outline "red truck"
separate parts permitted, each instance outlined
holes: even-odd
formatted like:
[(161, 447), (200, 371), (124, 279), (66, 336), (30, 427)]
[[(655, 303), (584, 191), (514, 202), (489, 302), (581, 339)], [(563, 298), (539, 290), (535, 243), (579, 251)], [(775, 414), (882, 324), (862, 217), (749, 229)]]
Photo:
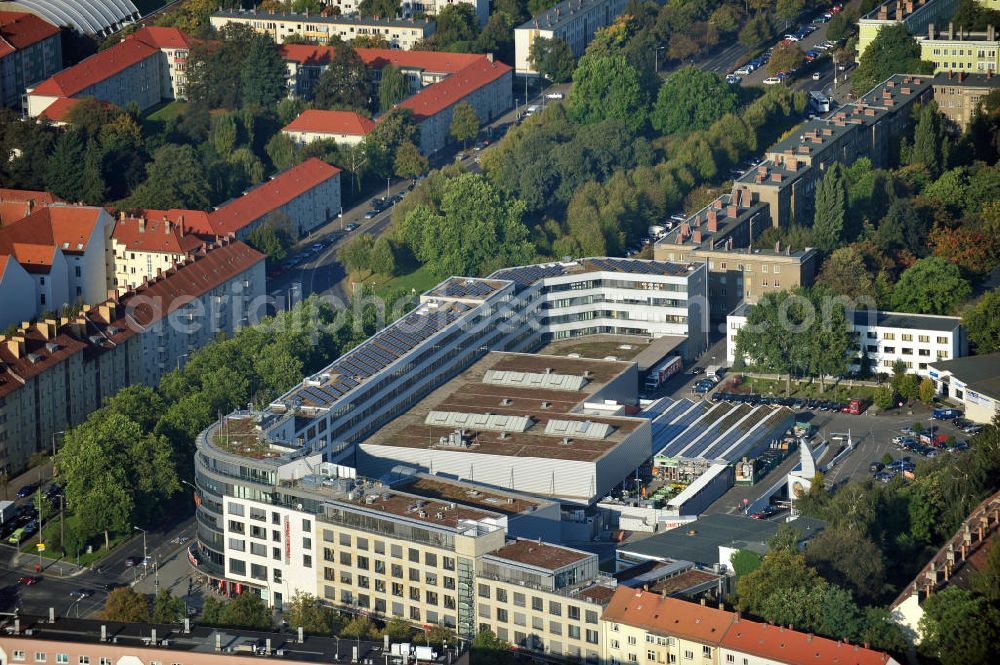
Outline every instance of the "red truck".
[(861, 415), (868, 407), (868, 401), (861, 399), (852, 399), (849, 403), (841, 409), (841, 412), (856, 415)]

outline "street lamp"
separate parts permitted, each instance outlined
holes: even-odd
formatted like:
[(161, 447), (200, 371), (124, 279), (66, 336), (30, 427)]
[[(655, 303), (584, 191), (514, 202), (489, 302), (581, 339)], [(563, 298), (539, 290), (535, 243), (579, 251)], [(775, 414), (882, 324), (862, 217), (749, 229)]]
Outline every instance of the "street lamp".
[(143, 564), (144, 570), (147, 566), (147, 539), (146, 541), (147, 534), (146, 530), (135, 525), (133, 528), (135, 530), (141, 531), (143, 535)]
[(664, 46), (658, 46), (651, 49), (654, 51), (654, 73), (658, 73), (658, 56), (659, 52), (664, 50), (667, 48)]

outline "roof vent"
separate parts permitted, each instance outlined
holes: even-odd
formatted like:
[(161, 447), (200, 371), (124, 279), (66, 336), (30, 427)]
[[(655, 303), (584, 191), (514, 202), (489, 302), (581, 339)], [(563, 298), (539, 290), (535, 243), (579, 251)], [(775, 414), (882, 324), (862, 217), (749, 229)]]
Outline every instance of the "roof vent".
[(547, 409), (551, 408), (551, 402), (547, 401), (543, 401), (541, 405), (542, 410), (543, 409)]
[(561, 444), (562, 445), (569, 445), (572, 443), (572, 439), (569, 437), (563, 437)]
[(60, 349), (60, 345), (53, 342), (49, 342), (45, 344), (46, 350), (50, 353), (55, 353)]

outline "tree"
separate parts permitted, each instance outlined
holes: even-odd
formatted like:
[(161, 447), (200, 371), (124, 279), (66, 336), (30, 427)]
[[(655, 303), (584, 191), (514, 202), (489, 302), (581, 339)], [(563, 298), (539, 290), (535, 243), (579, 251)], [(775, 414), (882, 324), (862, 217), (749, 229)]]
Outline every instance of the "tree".
[(371, 264), (372, 252), (374, 240), (372, 235), (368, 233), (361, 233), (354, 236), (338, 250), (338, 258), (350, 272), (357, 273), (372, 272)]
[(450, 128), (450, 133), (453, 138), (463, 142), (463, 147), (467, 145), (468, 140), (473, 139), (478, 135), (480, 127), (480, 121), (473, 107), (467, 101), (463, 101), (454, 106)]
[(801, 13), (805, 6), (805, 0), (777, 0), (775, 11), (777, 17), (785, 21), (787, 26), (788, 22), (793, 19)]
[(406, 143), (414, 143), (418, 140), (418, 131), (410, 109), (397, 107), (384, 114), (380, 120), (364, 139), (364, 153), (368, 161), (368, 168), (383, 178), (391, 176), (394, 171), (396, 154), (400, 147)]
[(288, 250), (294, 243), (292, 235), (291, 220), (285, 216), (273, 213), (262, 223), (257, 225), (247, 234), (246, 241), (250, 246), (265, 254), (270, 265), (274, 265), (284, 260)]
[(150, 608), (148, 598), (143, 594), (139, 593), (128, 587), (120, 587), (109, 592), (100, 618), (110, 621), (118, 621), (131, 623), (150, 622)]
[(738, 43), (748, 48), (753, 48), (768, 38), (773, 34), (773, 30), (770, 19), (766, 13), (759, 13), (749, 19), (740, 30), (738, 37)]
[(391, 641), (396, 642), (409, 642), (414, 636), (416, 631), (413, 626), (403, 619), (394, 617), (387, 622), (382, 632), (383, 635), (388, 635)]
[(370, 90), (366, 65), (354, 49), (347, 43), (339, 43), (333, 46), (334, 51), (327, 68), (321, 73), (314, 90), (316, 108), (327, 109), (342, 109), (365, 110), (370, 107)]
[(732, 554), (730, 561), (738, 578), (748, 574), (760, 567), (762, 561), (762, 557), (752, 550), (740, 549)]
[(701, 70), (693, 66), (687, 66), (679, 69), (668, 76), (660, 88), (650, 118), (652, 126), (663, 135), (707, 128), (714, 122), (726, 114), (735, 112), (738, 105), (738, 97), (730, 85), (717, 74)]
[(816, 189), (815, 196), (813, 231), (813, 236), (818, 247), (825, 252), (831, 252), (840, 244), (844, 225), (844, 220), (846, 209), (846, 188), (843, 170), (839, 162), (835, 162), (827, 168)]
[(389, 276), (392, 276), (395, 271), (395, 259), (392, 247), (388, 239), (384, 236), (380, 236), (374, 243), (370, 251), (369, 266), (373, 273)]
[(985, 354), (1000, 351), (1000, 289), (994, 288), (986, 293), (975, 305), (964, 313), (963, 320), (969, 339), (979, 354)]
[(508, 652), (510, 645), (501, 640), (489, 628), (478, 632), (470, 645), (471, 662), (481, 665), (504, 665), (509, 662)]
[[(218, 39), (196, 41), (189, 52), (185, 70), (187, 99), (192, 103), (205, 108), (238, 108), (241, 104), (241, 93), (242, 73), (253, 44), (263, 39), (249, 26), (235, 23), (230, 23), (218, 30)], [(258, 55), (263, 52), (258, 45)]]
[(856, 95), (864, 94), (880, 82), (885, 80), (897, 72), (904, 71), (916, 74), (932, 73), (934, 64), (920, 60), (920, 47), (901, 22), (880, 27), (876, 36), (869, 44), (860, 58), (858, 66), (852, 77), (852, 89)]
[(382, 68), (378, 92), (380, 109), (384, 112), (411, 94), (411, 88), (409, 79), (399, 68), (393, 65), (388, 65)]
[(358, 615), (350, 619), (341, 629), (340, 634), (340, 638), (365, 639), (377, 636), (378, 631), (373, 622), (366, 616), (362, 615)]
[(920, 400), (926, 403), (932, 402), (937, 393), (937, 390), (934, 381), (929, 378), (925, 377), (920, 382), (918, 390), (918, 396)]
[(295, 165), (301, 161), (301, 152), (294, 139), (284, 132), (276, 132), (267, 143), (265, 147), (265, 152), (271, 161), (272, 165), (279, 170), (285, 170)]
[(812, 566), (829, 582), (848, 589), (857, 598), (870, 602), (877, 600), (881, 595), (886, 578), (884, 558), (878, 547), (871, 539), (855, 530), (839, 527), (829, 526), (809, 542), (809, 546), (805, 549), (805, 560), (808, 565)]
[(475, 8), (469, 3), (448, 4), (437, 13), (435, 34), (428, 40), (435, 50), (441, 50), (463, 52), (470, 50), (470, 46), (474, 45), (479, 26)]
[(259, 33), (251, 42), (240, 75), (240, 86), (242, 103), (252, 108), (270, 109), (279, 101), (288, 96), (287, 68), (270, 37)]
[(536, 37), (531, 46), (529, 56), (529, 60), (536, 71), (555, 83), (564, 83), (571, 80), (576, 63), (572, 50), (566, 42), (559, 38), (550, 39), (542, 37)]
[(388, 19), (396, 17), (399, 12), (401, 4), (401, 0), (362, 0), (358, 5), (358, 11), (360, 15), (365, 16)]
[(909, 163), (922, 166), (932, 178), (937, 178), (943, 168), (943, 147), (946, 143), (947, 138), (943, 130), (936, 104), (931, 102), (924, 105), (920, 111), (914, 133), (914, 141), (910, 156)]
[(219, 113), (212, 116), (211, 127), (209, 134), (209, 140), (218, 155), (225, 157), (229, 156), (235, 148), (237, 143), (238, 131), (235, 115), (227, 112), (225, 113)]
[(167, 589), (161, 589), (155, 598), (151, 617), (152, 623), (179, 623), (185, 618), (186, 608), (185, 603), (179, 598), (174, 597)]
[(95, 157), (88, 149), (87, 135), (83, 129), (72, 127), (56, 141), (55, 148), (48, 160), (46, 182), (47, 188), (60, 197), (71, 202), (84, 202), (97, 205), (103, 201), (105, 187), (96, 164)]
[(189, 145), (166, 144), (155, 152), (152, 162), (147, 167), (147, 178), (135, 191), (129, 200), (129, 205), (138, 208), (169, 209), (173, 208), (206, 210), (210, 207), (209, 188), (203, 168), (193, 148)]
[(1000, 600), (1000, 537), (995, 533), (990, 539), (989, 551), (986, 556), (985, 565), (972, 576), (972, 589), (986, 598), (989, 602), (994, 603)]
[(867, 298), (874, 302), (877, 295), (872, 275), (868, 271), (863, 255), (854, 246), (848, 246), (835, 249), (826, 260), (817, 279), (817, 284), (829, 289), (834, 295), (845, 295), (856, 299)]
[(270, 611), (262, 599), (252, 591), (246, 591), (227, 603), (223, 617), (225, 625), (233, 627), (261, 630), (269, 630), (272, 626)]
[(962, 276), (957, 266), (937, 257), (929, 257), (919, 260), (903, 272), (892, 293), (893, 306), (899, 311), (927, 314), (948, 314), (969, 295), (971, 288), (969, 284)]
[(427, 158), (421, 154), (418, 147), (412, 141), (405, 141), (397, 148), (394, 160), (394, 170), (396, 175), (401, 178), (414, 178), (427, 172), (429, 168), (429, 163)]
[(737, 608), (761, 616), (769, 599), (775, 594), (784, 590), (807, 590), (819, 587), (826, 584), (816, 571), (807, 565), (803, 555), (792, 548), (778, 548), (770, 551), (765, 555), (759, 568), (737, 580), (737, 591), (738, 595)]
[(767, 64), (767, 72), (773, 75), (780, 73), (788, 73), (793, 69), (799, 68), (804, 60), (804, 54), (796, 41), (791, 43), (780, 43), (773, 48), (772, 54)]
[(923, 605), (924, 612), (919, 624), (921, 636), (920, 651), (939, 660), (945, 665), (956, 665), (975, 662), (982, 663), (989, 662), (1000, 634), (1000, 612), (983, 598), (955, 586), (950, 586), (942, 591), (929, 595)]
[(619, 55), (599, 55), (585, 54), (580, 60), (573, 76), (573, 86), (566, 104), (567, 112), (570, 118), (582, 124), (592, 124), (609, 119), (621, 120), (634, 133), (645, 127), (647, 114), (647, 98), (641, 85), (638, 71)]
[(339, 616), (333, 609), (325, 605), (315, 596), (300, 591), (295, 593), (285, 610), (285, 618), (290, 628), (295, 629), (301, 626), (307, 634), (322, 635), (336, 634), (339, 630), (341, 623)]

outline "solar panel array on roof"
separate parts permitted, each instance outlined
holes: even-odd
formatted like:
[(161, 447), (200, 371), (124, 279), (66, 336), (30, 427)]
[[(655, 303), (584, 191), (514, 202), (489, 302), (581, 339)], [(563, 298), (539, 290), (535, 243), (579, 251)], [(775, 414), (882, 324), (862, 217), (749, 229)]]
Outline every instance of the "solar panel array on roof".
[(558, 276), (565, 273), (565, 268), (559, 264), (545, 264), (543, 265), (535, 265), (503, 269), (494, 273), (490, 278), (497, 279), (510, 280), (522, 288), (529, 286), (544, 278), (549, 277)]
[(294, 394), (310, 406), (327, 407), (359, 385), (361, 381), (380, 371), (430, 337), (456, 320), (469, 307), (456, 304), (427, 311), (413, 312), (401, 318), (379, 333), (343, 355), (324, 372), (332, 375), (328, 385), (308, 386), (298, 389)]
[(562, 436), (569, 436), (581, 438), (599, 440), (607, 438), (615, 429), (612, 425), (602, 422), (567, 420), (553, 419), (546, 424), (545, 433), (549, 435)]
[(484, 373), (483, 382), (487, 384), (529, 388), (539, 388), (576, 391), (581, 391), (589, 380), (582, 376), (552, 373), (538, 373), (500, 370), (489, 370)]
[(472, 428), (490, 431), (507, 432), (525, 432), (535, 423), (530, 416), (468, 413), (447, 411), (430, 411), (425, 418), (425, 424), (434, 426), (445, 427)]
[(448, 281), (440, 293), (443, 297), (453, 297), (464, 298), (475, 297), (475, 298), (487, 296), (495, 291), (494, 287), (488, 283), (481, 280), (456, 278)]
[(686, 266), (674, 263), (653, 261), (645, 261), (610, 258), (606, 259), (596, 258), (587, 261), (599, 269), (614, 272), (636, 273), (666, 275), (678, 275), (687, 273)]

